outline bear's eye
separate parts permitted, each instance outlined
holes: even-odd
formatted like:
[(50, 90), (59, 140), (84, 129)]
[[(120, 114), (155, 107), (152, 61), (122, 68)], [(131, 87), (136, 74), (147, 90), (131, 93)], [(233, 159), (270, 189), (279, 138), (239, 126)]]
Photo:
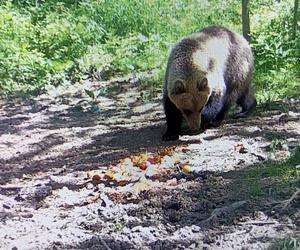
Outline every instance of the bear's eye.
[(193, 112), (190, 110), (183, 110), (184, 114), (187, 116), (191, 115)]
[(201, 113), (203, 109), (203, 107), (199, 109), (199, 113)]
[(180, 80), (178, 80), (174, 83), (174, 87), (172, 91), (172, 94), (179, 95), (185, 93), (186, 91), (184, 82)]
[(199, 90), (201, 92), (206, 90), (208, 86), (208, 82), (207, 78), (204, 78), (202, 81), (197, 83), (198, 92)]

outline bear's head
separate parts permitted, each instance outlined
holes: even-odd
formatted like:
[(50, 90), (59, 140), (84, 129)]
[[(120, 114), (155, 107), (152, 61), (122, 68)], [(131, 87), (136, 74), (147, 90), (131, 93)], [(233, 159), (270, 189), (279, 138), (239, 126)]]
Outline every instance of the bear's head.
[(206, 77), (202, 77), (202, 79), (198, 79), (194, 78), (188, 80), (178, 79), (173, 79), (171, 84), (169, 82), (169, 89), (168, 93), (170, 99), (181, 112), (183, 116), (186, 120), (191, 130), (197, 130), (200, 128), (201, 120), (201, 113), (209, 98), (211, 93), (211, 90), (208, 84), (208, 81)]

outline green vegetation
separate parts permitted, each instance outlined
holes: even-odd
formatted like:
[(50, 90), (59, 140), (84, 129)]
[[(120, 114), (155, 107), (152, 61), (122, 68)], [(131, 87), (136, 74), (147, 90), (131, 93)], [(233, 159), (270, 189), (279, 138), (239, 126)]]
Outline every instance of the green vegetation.
[(297, 147), (294, 151), (290, 158), (284, 161), (280, 162), (270, 162), (251, 168), (247, 169), (240, 177), (241, 181), (244, 185), (248, 187), (249, 193), (251, 196), (272, 195), (282, 192), (286, 187), (288, 191), (293, 187), (300, 188), (300, 180), (299, 178), (300, 174), (299, 170), (300, 160), (300, 147)]
[(115, 223), (113, 226), (114, 230), (116, 231), (120, 231), (126, 226), (124, 224), (120, 223)]
[[(213, 24), (223, 25), (241, 32), (241, 3), (235, 0), (194, 1), (190, 0), (168, 0), (164, 1), (154, 0), (149, 1), (139, 0), (126, 1), (104, 0), (55, 0), (51, 1), (41, 0), (12, 0), (8, 1), (0, 0), (0, 95), (20, 94), (40, 90), (47, 84), (60, 84), (66, 80), (77, 81), (87, 75), (104, 79), (117, 75), (123, 75), (128, 73), (145, 71), (157, 68), (164, 72), (167, 57), (171, 47), (180, 38), (205, 26)], [(252, 0), (251, 5), (251, 23), (253, 47), (256, 58), (256, 72), (254, 81), (258, 94), (258, 98), (261, 102), (278, 99), (295, 95), (296, 88), (300, 78), (299, 46), (300, 42), (299, 35), (293, 41), (291, 28), (293, 6), (292, 1), (260, 0)], [(151, 83), (161, 84), (163, 80), (163, 73), (159, 73), (160, 78)]]
[[(256, 64), (255, 84), (257, 88), (259, 101), (263, 102), (268, 101), (275, 101), (282, 98), (292, 96), (299, 95), (300, 71), (300, 35), (293, 40), (292, 24), (293, 13), (292, 2), (284, 1), (276, 4), (274, 0), (273, 3), (252, 7), (254, 13), (259, 13), (252, 16), (253, 22), (252, 43), (255, 54)], [(273, 2), (271, 1), (263, 1), (266, 2)]]

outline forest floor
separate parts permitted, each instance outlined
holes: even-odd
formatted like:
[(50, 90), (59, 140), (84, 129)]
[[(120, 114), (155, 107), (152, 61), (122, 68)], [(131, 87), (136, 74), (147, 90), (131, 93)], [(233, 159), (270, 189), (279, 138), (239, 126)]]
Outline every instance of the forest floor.
[[(163, 142), (161, 138), (165, 125), (160, 92), (147, 87), (146, 81), (137, 76), (131, 76), (106, 82), (94, 82), (86, 81), (72, 85), (68, 84), (48, 89), (46, 93), (30, 100), (13, 99), (0, 101), (0, 249), (268, 249), (300, 249), (300, 209), (299, 181), (300, 161), (299, 152), (293, 155), (300, 141), (300, 101), (291, 99), (284, 102), (258, 106), (254, 114), (244, 119), (227, 119), (225, 124), (220, 128), (208, 130), (199, 135), (181, 136), (179, 141)], [(99, 109), (95, 107), (83, 89), (104, 91), (98, 99)]]

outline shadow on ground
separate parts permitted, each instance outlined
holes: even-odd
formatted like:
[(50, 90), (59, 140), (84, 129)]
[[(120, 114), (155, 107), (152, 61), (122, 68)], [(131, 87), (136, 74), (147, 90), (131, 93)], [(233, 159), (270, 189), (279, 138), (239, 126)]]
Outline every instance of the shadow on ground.
[[(11, 101), (4, 103), (1, 108), (0, 134), (2, 139), (2, 145), (0, 145), (0, 163), (1, 167), (0, 184), (8, 183), (12, 178), (20, 178), (24, 175), (32, 175), (42, 171), (46, 172), (65, 167), (68, 172), (92, 169), (105, 165), (134, 153), (142, 151), (156, 151), (161, 147), (168, 145), (176, 145), (189, 142), (178, 141), (166, 143), (161, 141), (161, 136), (164, 130), (164, 117), (159, 96), (152, 101), (153, 105), (149, 108), (143, 108), (147, 103), (141, 102), (139, 93), (133, 92), (126, 100), (127, 88), (123, 87), (114, 96), (108, 91), (109, 101), (113, 100), (115, 106), (97, 113), (79, 111), (75, 106), (66, 105), (62, 98), (58, 103), (54, 100), (22, 101)], [(298, 122), (299, 116), (289, 116), (289, 111), (299, 112), (299, 102), (294, 104), (288, 103), (276, 103), (258, 106), (256, 114), (248, 118), (236, 120), (228, 118), (226, 125), (218, 129), (214, 135), (202, 137), (208, 140), (215, 140), (225, 136), (234, 135), (242, 138), (257, 137), (262, 137), (270, 141), (275, 138), (279, 139), (298, 138), (297, 128), (288, 129), (280, 125)], [(119, 106), (118, 99), (123, 99), (123, 106)], [(127, 106), (125, 100), (130, 101)], [(139, 107), (136, 111), (133, 107)]]

